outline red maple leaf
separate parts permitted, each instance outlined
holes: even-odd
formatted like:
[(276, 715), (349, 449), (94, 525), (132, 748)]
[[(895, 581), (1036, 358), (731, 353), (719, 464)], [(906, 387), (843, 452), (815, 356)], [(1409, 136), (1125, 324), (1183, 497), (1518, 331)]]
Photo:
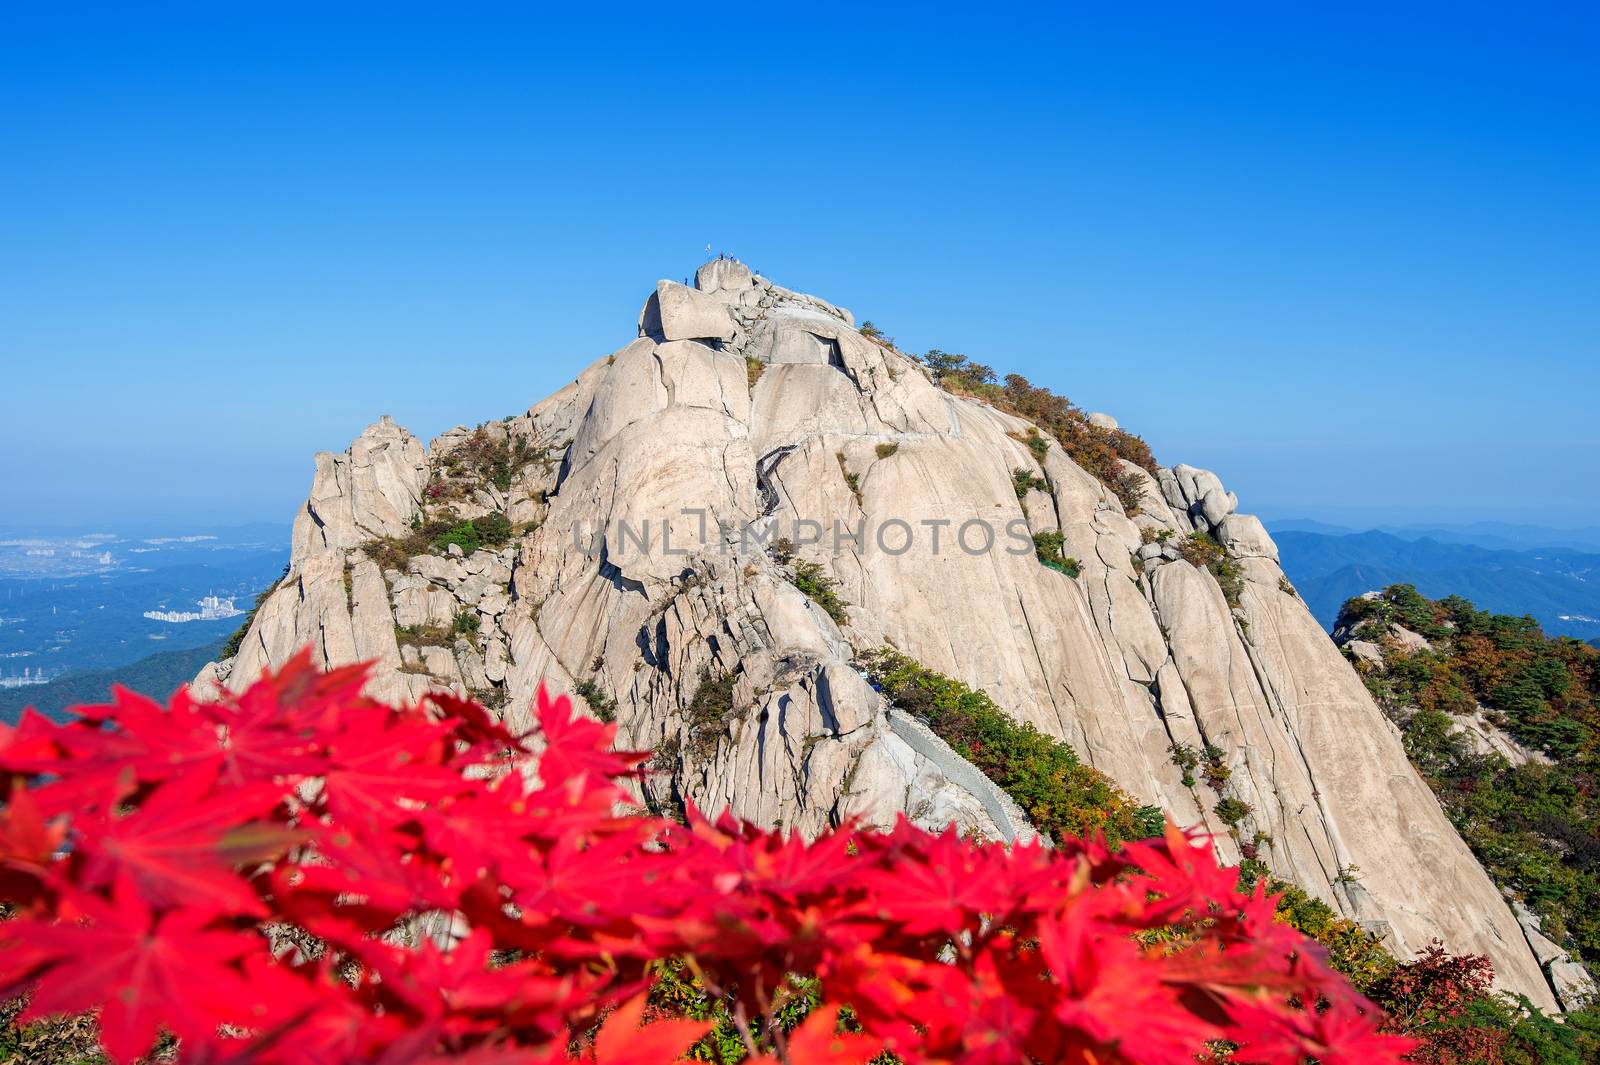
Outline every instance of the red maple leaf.
[[(835, 1005), (820, 1005), (814, 1009), (802, 1024), (786, 1037), (787, 1061), (809, 1065), (864, 1065), (883, 1049), (883, 1041), (859, 1034), (837, 1032), (840, 1007)], [(782, 1059), (771, 1055), (746, 1057), (746, 1065), (782, 1065)]]
[(31, 903), (39, 896), (49, 867), (66, 837), (65, 821), (47, 822), (29, 790), (20, 780), (14, 780), (9, 802), (0, 813), (0, 897), (14, 902)]
[(618, 1006), (601, 1026), (594, 1040), (592, 1060), (598, 1065), (659, 1065), (677, 1060), (713, 1026), (711, 1021), (661, 1020), (640, 1028), (646, 1004), (646, 995), (641, 993)]
[(299, 835), (283, 827), (259, 819), (282, 801), (281, 789), (262, 783), (210, 794), (210, 781), (217, 769), (213, 766), (210, 773), (199, 772), (162, 784), (134, 812), (83, 819), (76, 825), (83, 857), (82, 887), (98, 888), (125, 877), (153, 907), (181, 906), (208, 919), (220, 913), (263, 916), (268, 912), (248, 883), (234, 870), (242, 864), (261, 861), (284, 851)]
[[(540, 692), (541, 729), (525, 745), (477, 705), (446, 696), (393, 708), (362, 696), (364, 666), (320, 673), (304, 652), (239, 695), (201, 705), (180, 692), (166, 708), (124, 692), (66, 728), (30, 716), (18, 730), (0, 729), (0, 768), (24, 782), (0, 812), (0, 886), (28, 906), (0, 929), (0, 999), (34, 988), (34, 1012), (100, 1009), (108, 1048), (119, 1062), (144, 1052), (165, 1025), (195, 1065), (444, 1065), (539, 1065), (564, 1060), (572, 1039), (594, 1065), (639, 1065), (675, 1059), (710, 1026), (677, 1018), (646, 1024), (645, 988), (661, 962), (682, 964), (703, 989), (761, 1024), (785, 1061), (858, 1062), (887, 1049), (905, 1060), (994, 1065), (1016, 1060), (1191, 1065), (1207, 1039), (1227, 1038), (1261, 1061), (1392, 1062), (1408, 1044), (1381, 1033), (1378, 1013), (1329, 967), (1321, 950), (1275, 919), (1270, 898), (1238, 894), (1235, 877), (1181, 832), (1114, 851), (1100, 838), (1007, 848), (928, 833), (902, 820), (891, 834), (845, 827), (811, 841), (689, 808), (685, 826), (631, 812), (625, 785), (643, 756), (611, 750), (617, 731)], [(817, 978), (831, 1002), (850, 1001), (864, 1035), (839, 1033), (839, 1010), (826, 1005), (786, 1038), (775, 1031), (771, 1005), (794, 972)], [(1133, 933), (1165, 926), (1199, 913), (1182, 938), (1142, 948)]]
[(1095, 921), (1090, 902), (1106, 905), (1092, 893), (1081, 896), (1058, 918), (1041, 921), (1038, 931), (1040, 951), (1059, 990), (1053, 1011), (1056, 1021), (1069, 1031), (1068, 1045), (1086, 1044), (1120, 1048), (1128, 1058), (1149, 1065), (1192, 1065), (1196, 1051), (1206, 1040), (1220, 1037), (1219, 1029), (1177, 1005), (1174, 992), (1159, 980), (1159, 967), (1134, 942)]
[(590, 774), (600, 784), (628, 774), (647, 757), (647, 753), (616, 752), (611, 749), (618, 727), (613, 724), (603, 724), (574, 711), (570, 700), (564, 695), (552, 699), (541, 683), (537, 693), (537, 718), (545, 747), (540, 760), (539, 769), (541, 778), (548, 781), (578, 781)]
[(1376, 1061), (1394, 1061), (1418, 1046), (1414, 1039), (1379, 1032), (1377, 1011), (1362, 1011), (1353, 1001), (1336, 1000), (1319, 1009), (1291, 1009), (1269, 1002), (1240, 1002), (1228, 1008), (1236, 1027), (1227, 1037), (1241, 1043), (1240, 1059), (1295, 1065), (1310, 1058), (1324, 1065), (1361, 1065)]
[(100, 1039), (112, 1060), (128, 1063), (149, 1050), (162, 1026), (199, 1046), (215, 1040), (219, 1024), (247, 1022), (251, 995), (235, 964), (241, 957), (264, 948), (261, 937), (206, 928), (207, 916), (183, 910), (157, 918), (126, 880), (117, 883), (110, 903), (81, 892), (75, 906), (90, 920), (71, 924), (24, 918), (5, 925), (7, 966), (21, 962), (37, 981), (28, 1009), (18, 1018), (21, 1023), (58, 1013), (72, 1013), (100, 1007)]
[(386, 707), (373, 706), (340, 717), (340, 732), (329, 739), (329, 768), (322, 782), (328, 810), (341, 822), (353, 828), (391, 827), (411, 818), (414, 804), (430, 802), (472, 787), (458, 772), (443, 768), (450, 728), (416, 713), (397, 713)]
[(899, 863), (893, 867), (870, 872), (861, 877), (868, 887), (875, 890), (881, 911), (913, 937), (936, 932), (953, 936), (978, 923), (978, 914), (992, 911), (989, 886), (977, 873), (978, 864), (970, 844), (960, 839), (954, 827), (932, 840), (918, 860)]

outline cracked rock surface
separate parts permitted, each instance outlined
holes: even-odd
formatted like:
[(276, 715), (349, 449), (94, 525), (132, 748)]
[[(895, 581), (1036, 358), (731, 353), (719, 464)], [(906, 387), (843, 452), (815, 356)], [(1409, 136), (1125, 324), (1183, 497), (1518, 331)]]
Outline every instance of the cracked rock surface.
[[(449, 503), (456, 518), (505, 513), (517, 531), (509, 544), (468, 554), (420, 553), (386, 570), (375, 542), (402, 537), (433, 507), (428, 494), (473, 431), (453, 430), (427, 446), (385, 417), (341, 454), (318, 454), (311, 493), (295, 523), (291, 570), (258, 611), (238, 657), (206, 668), (198, 681), (240, 687), (308, 643), (323, 665), (376, 660), (372, 694), (398, 700), (438, 686), (476, 695), (522, 725), (539, 682), (569, 693), (581, 684), (619, 724), (619, 745), (657, 752), (641, 797), (663, 809), (682, 801), (809, 834), (850, 815), (887, 827), (899, 816), (1008, 841), (1033, 834), (1021, 810), (921, 724), (887, 707), (854, 665), (859, 654), (886, 645), (987, 693), (1013, 716), (1065, 741), (1134, 796), (1214, 832), (1221, 858), (1237, 862), (1247, 848), (1274, 871), (1387, 935), (1397, 953), (1414, 953), (1436, 936), (1453, 952), (1488, 954), (1503, 985), (1550, 1009), (1556, 1000), (1515, 916), (1454, 831), (1355, 673), (1283, 578), (1272, 539), (1212, 472), (1180, 464), (1151, 475), (1128, 465), (1145, 490), (1133, 512), (1051, 440), (1036, 457), (1026, 421), (938, 388), (921, 364), (859, 333), (848, 310), (778, 286), (731, 259), (701, 266), (692, 288), (664, 281), (647, 297), (635, 338), (528, 412), (482, 430), (535, 459)], [(759, 542), (786, 535), (836, 583), (845, 624), (806, 597)], [(1243, 577), (1233, 605), (1211, 573), (1184, 560), (1173, 545), (1199, 530), (1223, 546)], [(1039, 565), (1031, 534), (1060, 531), (1078, 577)], [(1175, 764), (1174, 746), (1204, 753), (1216, 787)], [(1250, 807), (1231, 829), (1216, 812), (1225, 793)], [(418, 645), (407, 632), (443, 630), (466, 616), (466, 629)], [(1015, 470), (1046, 484), (1017, 498)]]

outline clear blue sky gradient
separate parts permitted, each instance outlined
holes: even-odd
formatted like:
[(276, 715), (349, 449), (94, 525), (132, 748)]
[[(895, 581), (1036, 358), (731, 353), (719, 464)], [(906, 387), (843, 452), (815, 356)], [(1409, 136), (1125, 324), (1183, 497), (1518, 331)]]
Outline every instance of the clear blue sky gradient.
[(1162, 460), (1214, 467), (1253, 511), (1351, 521), (1498, 518), (1572, 524), (1600, 521), (1600, 62), (1600, 25), (1592, 5), (1146, 5), (1116, 15), (1053, 5), (999, 15), (982, 6), (576, 5), (539, 12), (483, 5), (121, 5), (102, 7), (9, 3), (0, 16), (0, 431), (9, 522), (286, 519), (306, 494), (313, 450), (337, 449), (386, 411), (421, 435), (522, 410), (631, 337), (639, 305), (656, 278), (690, 274), (708, 245), (737, 254), (781, 283), (842, 302), (918, 351), (938, 345), (1022, 373), (1146, 436)]

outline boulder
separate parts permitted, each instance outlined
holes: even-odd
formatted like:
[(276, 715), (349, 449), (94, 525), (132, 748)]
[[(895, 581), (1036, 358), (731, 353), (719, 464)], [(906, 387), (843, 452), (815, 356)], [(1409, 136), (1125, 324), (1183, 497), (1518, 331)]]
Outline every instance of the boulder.
[(1276, 562), (1278, 558), (1278, 549), (1260, 520), (1254, 515), (1234, 513), (1224, 518), (1217, 527), (1216, 537), (1231, 554), (1241, 558), (1261, 558)]
[(1190, 507), (1200, 502), (1207, 493), (1214, 490), (1220, 492), (1224, 491), (1221, 483), (1216, 474), (1210, 471), (1180, 463), (1171, 468), (1176, 485), (1180, 491), (1183, 503)]
[(724, 258), (707, 262), (698, 269), (695, 276), (695, 288), (701, 292), (710, 293), (722, 292), (741, 293), (751, 288), (754, 283), (752, 273), (749, 268), (737, 260)]
[(1428, 650), (1431, 646), (1426, 638), (1420, 634), (1404, 626), (1397, 624), (1392, 624), (1388, 630), (1388, 636), (1403, 651), (1408, 654), (1414, 654)]
[(667, 341), (701, 339), (732, 340), (738, 329), (723, 304), (705, 293), (674, 282), (662, 280), (647, 301), (640, 316), (639, 335)]
[(1373, 642), (1364, 640), (1350, 640), (1342, 646), (1358, 661), (1372, 668), (1381, 669), (1385, 666), (1381, 648)]
[(1199, 505), (1202, 514), (1208, 524), (1214, 528), (1221, 525), (1236, 505), (1236, 500), (1230, 500), (1230, 494), (1212, 488), (1202, 498)]
[(1597, 983), (1583, 965), (1569, 959), (1564, 958), (1551, 964), (1548, 971), (1552, 987), (1562, 1009), (1571, 1012), (1595, 1003), (1597, 996)]

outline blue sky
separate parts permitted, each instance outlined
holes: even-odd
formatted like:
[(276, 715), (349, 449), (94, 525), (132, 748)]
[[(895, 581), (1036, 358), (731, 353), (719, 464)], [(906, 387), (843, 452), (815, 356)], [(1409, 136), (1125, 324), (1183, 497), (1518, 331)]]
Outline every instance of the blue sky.
[(1163, 461), (1210, 466), (1258, 513), (1345, 521), (1519, 519), (1566, 525), (1600, 521), (1595, 469), (1600, 453), (1600, 20), (1576, 6), (1140, 5), (1136, 13), (1074, 8), (662, 5), (534, 12), (490, 5), (116, 5), (6, 4), (0, 15), (0, 405), (8, 520), (50, 523), (286, 519), (306, 494), (313, 450), (337, 449), (383, 412), (423, 435), (523, 409), (626, 340), (653, 280), (689, 274), (710, 243), (792, 286), (844, 303), (915, 350), (941, 346), (1029, 376), (1145, 435)]

